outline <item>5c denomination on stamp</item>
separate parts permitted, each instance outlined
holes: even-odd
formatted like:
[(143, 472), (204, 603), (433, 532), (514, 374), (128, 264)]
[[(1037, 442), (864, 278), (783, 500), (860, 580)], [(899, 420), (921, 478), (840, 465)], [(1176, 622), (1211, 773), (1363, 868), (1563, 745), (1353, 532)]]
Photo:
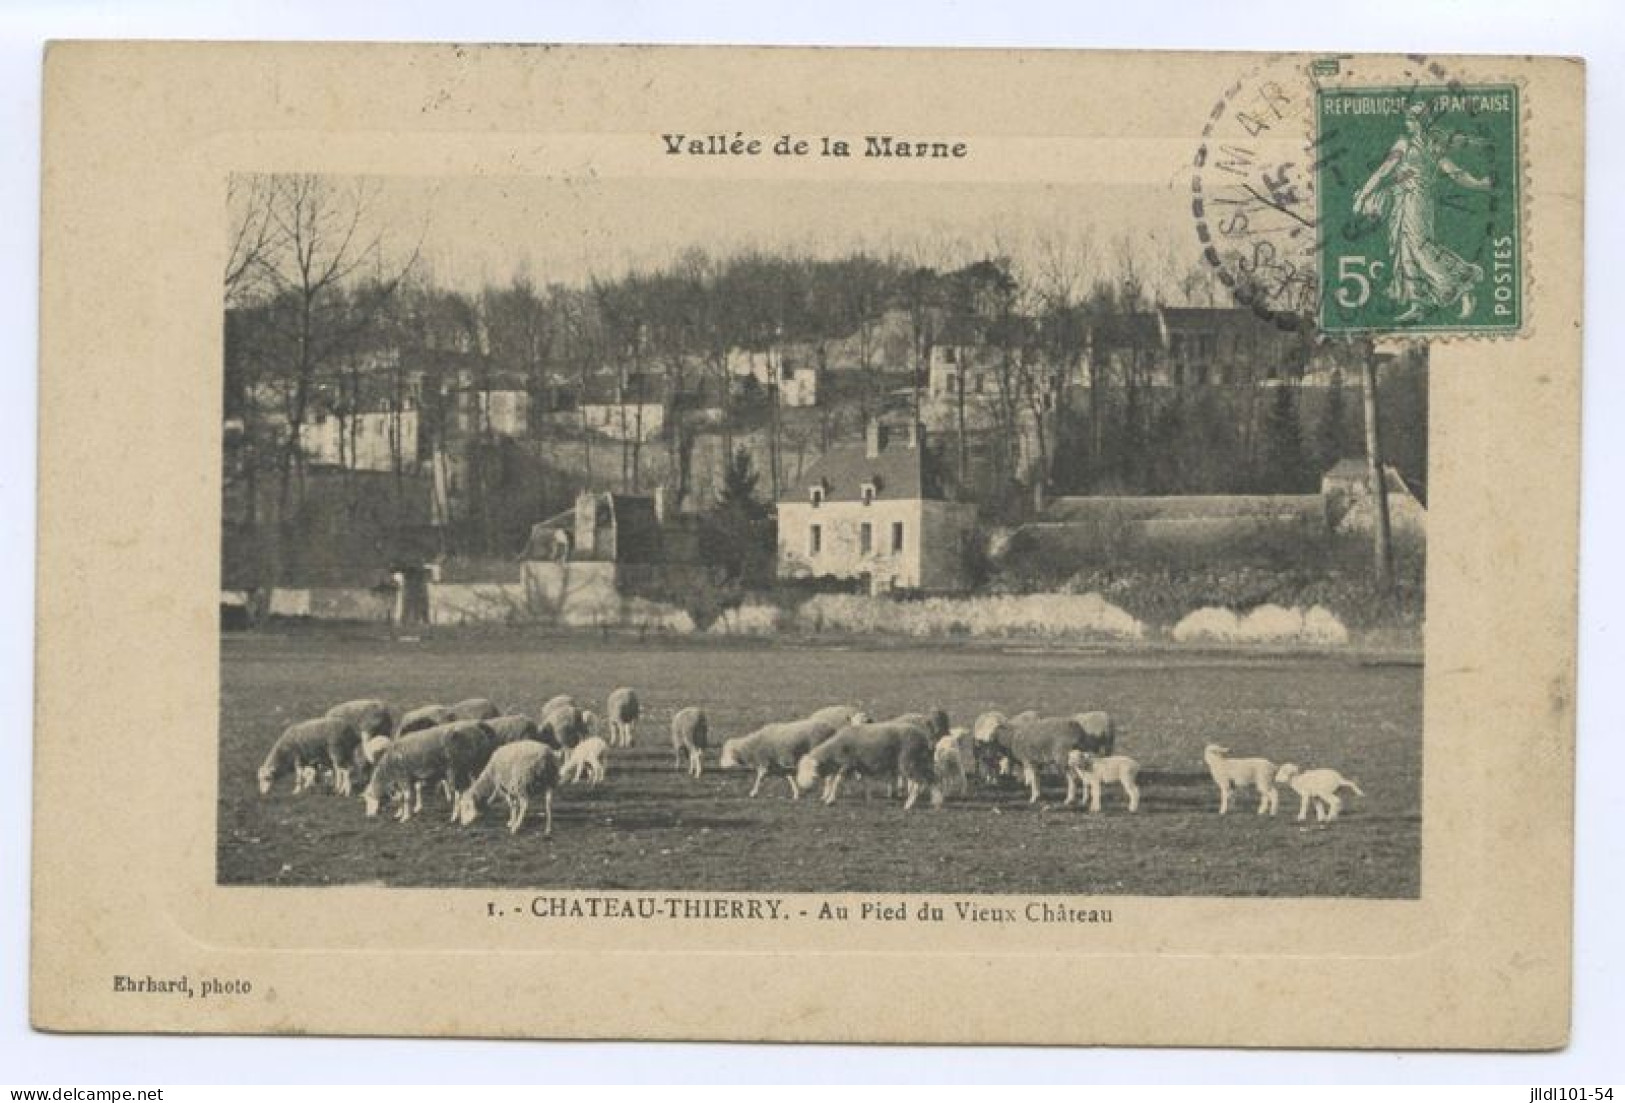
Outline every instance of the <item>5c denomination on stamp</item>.
[(1315, 191), (1320, 232), (1320, 331), (1329, 334), (1511, 334), (1523, 324), (1523, 255), (1520, 220), (1519, 89), (1513, 84), (1450, 85), (1319, 88), (1316, 100), (1317, 150)]

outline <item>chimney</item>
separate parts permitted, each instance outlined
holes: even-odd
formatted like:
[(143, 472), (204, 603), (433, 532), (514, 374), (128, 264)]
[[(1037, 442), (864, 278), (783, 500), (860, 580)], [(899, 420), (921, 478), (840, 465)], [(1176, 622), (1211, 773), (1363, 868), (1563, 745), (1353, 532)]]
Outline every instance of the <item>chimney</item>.
[(872, 459), (877, 457), (885, 446), (885, 428), (878, 417), (874, 417), (869, 420), (867, 427), (866, 442), (867, 446), (866, 450), (868, 458)]

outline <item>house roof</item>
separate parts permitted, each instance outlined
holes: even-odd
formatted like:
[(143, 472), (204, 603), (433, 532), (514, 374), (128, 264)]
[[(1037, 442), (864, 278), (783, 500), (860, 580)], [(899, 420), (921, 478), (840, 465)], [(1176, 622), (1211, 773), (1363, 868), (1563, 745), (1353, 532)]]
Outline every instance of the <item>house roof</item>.
[(786, 485), (779, 496), (781, 501), (806, 501), (811, 487), (823, 484), (826, 501), (861, 501), (863, 484), (876, 481), (878, 497), (886, 499), (915, 499), (938, 496), (929, 492), (925, 469), (925, 458), (919, 449), (898, 445), (883, 448), (876, 457), (869, 457), (865, 444), (839, 444), (832, 447), (806, 470), (798, 482)]

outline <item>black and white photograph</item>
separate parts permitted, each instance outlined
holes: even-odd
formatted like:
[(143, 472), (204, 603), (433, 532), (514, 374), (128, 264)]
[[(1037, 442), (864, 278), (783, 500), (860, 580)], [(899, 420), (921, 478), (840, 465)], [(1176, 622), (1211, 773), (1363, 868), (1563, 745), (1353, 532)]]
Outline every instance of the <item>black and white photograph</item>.
[(881, 1044), (1551, 1049), (1569, 1038), (1580, 408), (1584, 70), (1558, 56), (154, 42), (62, 44), (47, 57), (41, 259), (40, 471), (30, 1013), (37, 1030)]
[[(1102, 180), (1056, 183), (581, 176), (398, 176), (233, 172), (224, 193), (222, 461), (217, 879), (220, 886), (370, 886), (717, 892), (1017, 894), (1058, 898), (1145, 896), (1417, 899), (1421, 890), (1425, 580), (1429, 507), (1429, 343), (1323, 335), (1311, 299), (1239, 284), (1232, 258), (1203, 249), (1192, 217), (1189, 148)], [(954, 158), (951, 143), (855, 136), (853, 156)], [(725, 155), (736, 134), (651, 134), (675, 159)]]

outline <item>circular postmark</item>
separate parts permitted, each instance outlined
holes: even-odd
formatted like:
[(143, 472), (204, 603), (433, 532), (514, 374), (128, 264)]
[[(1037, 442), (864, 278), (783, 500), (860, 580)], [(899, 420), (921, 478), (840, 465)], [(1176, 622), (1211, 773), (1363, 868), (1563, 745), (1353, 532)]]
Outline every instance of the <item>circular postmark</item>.
[(1223, 90), (1203, 126), (1192, 175), (1192, 211), (1202, 258), (1237, 303), (1250, 309), (1262, 319), (1287, 330), (1300, 330), (1311, 316), (1318, 292), (1313, 164), (1313, 90), (1299, 62), (1281, 55), (1266, 59)]
[(1465, 81), (1426, 56), (1293, 58), (1273, 55), (1226, 88), (1206, 120), (1192, 167), (1192, 211), (1202, 258), (1236, 301), (1279, 328), (1341, 334), (1507, 333), (1522, 326), (1522, 230), (1519, 217), (1519, 89), (1513, 84)]

